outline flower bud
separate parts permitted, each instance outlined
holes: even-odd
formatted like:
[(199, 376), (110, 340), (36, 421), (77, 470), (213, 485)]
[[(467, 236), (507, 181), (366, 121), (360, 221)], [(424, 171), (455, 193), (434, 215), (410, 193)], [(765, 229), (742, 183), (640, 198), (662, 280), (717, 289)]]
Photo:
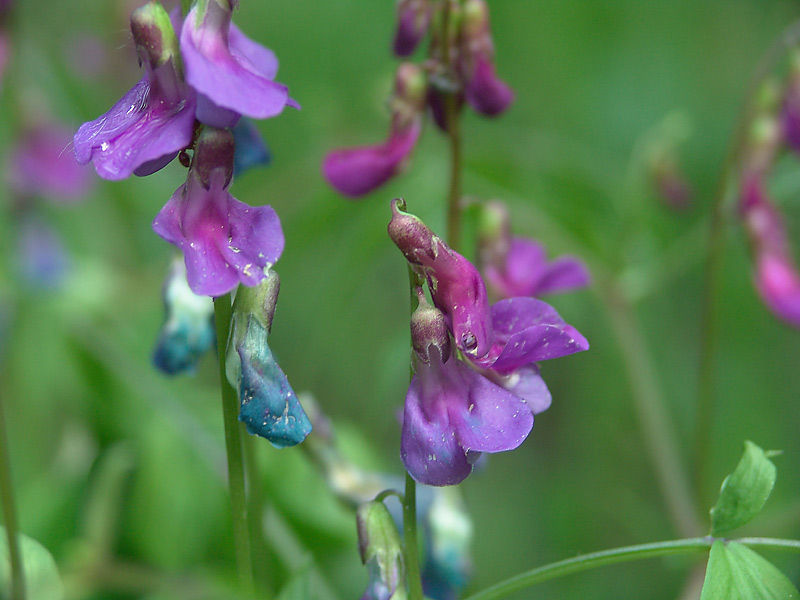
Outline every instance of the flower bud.
[(429, 0), (398, 0), (397, 7), (398, 23), (393, 45), (394, 53), (400, 57), (406, 57), (412, 54), (428, 30), (430, 22), (430, 5)]
[(255, 287), (239, 286), (233, 308), (233, 318), (226, 360), (226, 375), (232, 386), (238, 390), (241, 404), (239, 420), (244, 422), (249, 433), (263, 437), (278, 449), (295, 445), (303, 441), (311, 431), (311, 424), (289, 383), (286, 376), (277, 363), (267, 343), (279, 291), (279, 280), (277, 274), (270, 270), (263, 281)]
[(130, 25), (140, 62), (148, 64), (151, 69), (157, 69), (172, 59), (179, 63), (180, 57), (178, 40), (173, 28), (169, 15), (159, 2), (151, 1), (135, 10), (131, 15)]
[(401, 539), (390, 513), (383, 502), (375, 500), (361, 505), (358, 509), (356, 517), (360, 551), (362, 562), (369, 567), (369, 583), (361, 600), (403, 600), (407, 597), (404, 580), (404, 565)]
[(789, 81), (784, 95), (783, 102), (781, 119), (782, 123), (783, 134), (787, 142), (795, 152), (800, 152), (800, 50), (796, 49), (792, 54), (791, 67), (789, 77)]
[(210, 127), (205, 127), (198, 138), (192, 164), (193, 171), (205, 188), (209, 190), (213, 178), (221, 175), (224, 182), (221, 187), (226, 188), (232, 179), (234, 167), (235, 145), (235, 140), (233, 135), (229, 130)]
[(183, 260), (179, 258), (172, 263), (162, 291), (166, 317), (158, 338), (152, 360), (157, 368), (170, 375), (187, 372), (193, 372), (200, 357), (211, 348), (215, 340), (214, 315), (213, 303), (211, 297), (194, 294), (189, 287)]
[[(445, 317), (442, 312), (428, 303), (421, 289), (418, 289), (419, 305), (411, 317), (411, 334), (412, 346), (418, 358), (427, 364), (433, 360), (446, 361), (450, 356), (450, 338)], [(434, 357), (430, 356), (431, 347), (436, 347), (439, 356)]]

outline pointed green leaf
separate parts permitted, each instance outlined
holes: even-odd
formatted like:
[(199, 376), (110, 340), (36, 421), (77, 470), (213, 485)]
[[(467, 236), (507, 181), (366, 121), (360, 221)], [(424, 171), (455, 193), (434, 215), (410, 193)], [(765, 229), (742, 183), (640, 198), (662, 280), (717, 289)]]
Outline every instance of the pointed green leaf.
[[(28, 599), (45, 600), (61, 600), (63, 596), (63, 589), (56, 563), (47, 549), (35, 540), (24, 535), (20, 535), (19, 539), (22, 558), (26, 595)], [(10, 589), (10, 561), (5, 527), (0, 527), (0, 598), (4, 597), (2, 591)]]
[(750, 441), (746, 441), (744, 454), (733, 472), (723, 482), (716, 505), (711, 510), (711, 518), (712, 522), (711, 535), (716, 537), (723, 533), (734, 529), (750, 521), (762, 508), (774, 487), (776, 476), (776, 468), (761, 448)]
[(771, 563), (752, 550), (740, 543), (716, 540), (712, 547), (700, 600), (800, 600), (800, 594), (788, 578)]

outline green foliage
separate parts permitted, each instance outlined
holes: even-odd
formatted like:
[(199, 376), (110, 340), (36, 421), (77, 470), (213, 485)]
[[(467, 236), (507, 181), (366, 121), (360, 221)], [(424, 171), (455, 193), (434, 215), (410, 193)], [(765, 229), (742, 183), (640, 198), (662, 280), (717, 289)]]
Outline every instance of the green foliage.
[[(61, 600), (64, 596), (63, 588), (56, 563), (48, 550), (37, 541), (25, 535), (20, 535), (19, 539), (23, 565), (26, 595), (32, 600)], [(0, 599), (5, 600), (5, 590), (10, 590), (10, 564), (6, 532), (4, 527), (0, 527)]]
[(762, 508), (772, 491), (776, 478), (776, 468), (761, 448), (749, 441), (745, 441), (744, 453), (735, 469), (723, 482), (718, 500), (711, 510), (711, 518), (712, 522), (711, 535), (717, 537), (750, 521)]
[(700, 600), (797, 600), (800, 596), (795, 586), (774, 565), (741, 543), (716, 540), (712, 547)]

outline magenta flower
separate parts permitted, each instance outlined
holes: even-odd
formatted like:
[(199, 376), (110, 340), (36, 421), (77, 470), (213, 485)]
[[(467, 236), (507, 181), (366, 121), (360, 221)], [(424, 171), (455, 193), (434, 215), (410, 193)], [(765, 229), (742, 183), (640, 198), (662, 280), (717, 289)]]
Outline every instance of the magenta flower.
[(200, 121), (216, 127), (233, 127), (241, 115), (262, 119), (276, 116), (282, 112), (285, 106), (300, 107), (297, 103), (288, 96), (288, 87), (274, 81), (278, 66), (278, 61), (273, 52), (248, 38), (231, 22), (232, 11), (236, 2), (228, 0), (208, 0), (203, 3), (197, 3), (187, 15), (181, 30), (181, 49), (185, 64), (186, 80), (198, 93), (197, 117)]
[(391, 104), (393, 112), (389, 139), (382, 144), (334, 150), (325, 157), (322, 168), (325, 178), (338, 192), (351, 197), (358, 197), (368, 193), (378, 187), (403, 170), (408, 159), (416, 144), (422, 128), (422, 113), (424, 108), (426, 93), (426, 78), (421, 68), (411, 63), (402, 63), (396, 72), (394, 97)]
[(98, 174), (105, 179), (118, 180), (126, 178), (132, 174), (148, 175), (164, 167), (183, 149), (191, 145), (195, 121), (195, 96), (182, 79), (177, 39), (168, 16), (159, 3), (149, 3), (133, 12), (131, 19), (131, 26), (135, 42), (146, 71), (145, 76), (106, 113), (94, 120), (83, 124), (74, 137), (74, 150), (77, 161), (81, 164), (93, 163)]
[(399, 0), (397, 7), (398, 22), (393, 45), (395, 55), (402, 57), (408, 57), (413, 53), (428, 30), (431, 17), (431, 9), (428, 0)]
[(767, 196), (762, 177), (758, 175), (745, 177), (740, 200), (740, 213), (751, 240), (751, 246), (755, 263), (755, 285), (763, 301), (776, 316), (795, 327), (800, 327), (800, 275), (792, 257), (792, 253), (782, 216)]
[(88, 193), (91, 183), (88, 172), (77, 164), (69, 151), (69, 147), (72, 141), (72, 133), (61, 125), (43, 122), (24, 132), (12, 155), (8, 179), (9, 187), (21, 196), (41, 196), (51, 199), (67, 202), (81, 200)]
[(467, 101), (474, 110), (486, 116), (495, 116), (505, 111), (514, 100), (514, 91), (497, 76), (494, 64), (494, 49), (489, 20), (489, 9), (485, 0), (467, 0), (464, 4), (464, 16), (460, 68), (464, 82), (464, 94)]
[(543, 245), (535, 241), (515, 236), (511, 240), (509, 250), (503, 262), (498, 265), (491, 262), (485, 265), (484, 272), (487, 282), (499, 297), (504, 298), (519, 296), (539, 296), (545, 294), (562, 292), (584, 287), (589, 284), (590, 276), (586, 267), (578, 258), (570, 256), (561, 256), (548, 263), (546, 256), (546, 251)]
[(284, 238), (278, 217), (270, 206), (251, 207), (235, 199), (227, 190), (233, 171), (234, 142), (231, 132), (207, 127), (198, 139), (193, 162), (186, 183), (179, 187), (153, 221), (153, 230), (164, 239), (180, 248), (184, 253), (189, 285), (193, 292), (200, 295), (219, 296), (229, 292), (240, 283), (250, 286), (258, 284), (265, 276), (266, 269), (277, 261), (284, 247)]

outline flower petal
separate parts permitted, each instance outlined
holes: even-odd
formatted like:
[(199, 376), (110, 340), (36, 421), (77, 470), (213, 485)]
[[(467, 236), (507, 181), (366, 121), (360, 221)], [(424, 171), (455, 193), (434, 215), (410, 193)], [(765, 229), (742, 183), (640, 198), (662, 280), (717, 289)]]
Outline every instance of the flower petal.
[(590, 275), (588, 269), (578, 258), (570, 256), (562, 256), (550, 262), (531, 295), (537, 295), (561, 292), (583, 287), (590, 283)]
[(505, 111), (513, 101), (515, 96), (513, 90), (496, 75), (494, 63), (483, 56), (477, 56), (476, 65), (473, 73), (464, 90), (466, 100), (475, 111), (487, 116), (495, 116)]

